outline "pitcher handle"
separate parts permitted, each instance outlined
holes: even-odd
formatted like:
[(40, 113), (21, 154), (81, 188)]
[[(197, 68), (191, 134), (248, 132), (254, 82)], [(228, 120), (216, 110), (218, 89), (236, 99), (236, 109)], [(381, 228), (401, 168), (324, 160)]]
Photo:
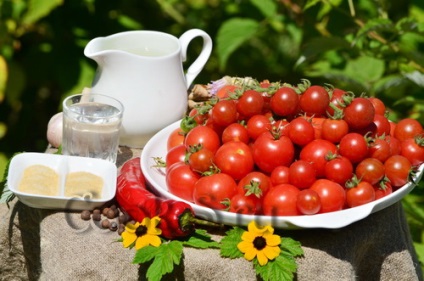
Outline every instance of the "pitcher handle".
[(188, 46), (192, 39), (196, 37), (203, 37), (203, 46), (201, 51), (199, 55), (195, 61), (191, 64), (187, 71), (185, 75), (186, 79), (186, 84), (187, 90), (189, 87), (200, 72), (208, 60), (211, 54), (213, 45), (212, 40), (208, 34), (202, 30), (198, 29), (190, 29), (181, 35), (179, 38), (182, 50), (181, 51), (181, 57), (183, 62), (186, 61), (187, 51)]

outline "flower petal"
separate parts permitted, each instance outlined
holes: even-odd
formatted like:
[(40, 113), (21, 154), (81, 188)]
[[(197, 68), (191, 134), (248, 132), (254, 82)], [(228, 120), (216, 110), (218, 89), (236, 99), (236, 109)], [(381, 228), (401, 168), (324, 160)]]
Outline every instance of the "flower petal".
[(266, 240), (266, 244), (269, 246), (276, 246), (280, 244), (281, 244), (281, 237), (277, 235), (265, 235), (263, 236)]
[(125, 231), (131, 233), (135, 233), (137, 229), (140, 225), (140, 223), (136, 222), (135, 224), (127, 223), (125, 226)]
[(247, 241), (248, 242), (253, 243), (254, 239), (258, 236), (262, 236), (256, 233), (252, 233), (252, 232), (245, 231), (242, 235), (241, 238), (243, 241)]
[(263, 251), (258, 251), (257, 256), (258, 261), (261, 266), (265, 265), (266, 263), (267, 265), (268, 259)]
[(272, 260), (276, 258), (276, 257), (280, 255), (281, 249), (278, 247), (272, 247), (266, 246), (262, 251), (268, 259)]
[(137, 250), (147, 246), (149, 245), (149, 239), (145, 236), (147, 235), (145, 235), (138, 237), (138, 239), (136, 241), (135, 247)]
[(126, 249), (128, 247), (136, 241), (137, 237), (137, 235), (133, 233), (125, 231), (121, 234), (121, 236), (123, 240), (123, 245)]
[(162, 241), (161, 240), (157, 235), (149, 235), (149, 241), (150, 245), (151, 245), (155, 247), (156, 247), (160, 246)]
[(256, 250), (253, 245), (253, 243), (245, 241), (240, 241), (242, 242), (238, 243), (237, 248), (243, 253), (245, 253), (249, 251)]
[(258, 252), (254, 247), (252, 250), (248, 251), (244, 254), (245, 259), (250, 261), (254, 259), (252, 258), (255, 258), (255, 255), (256, 257)]

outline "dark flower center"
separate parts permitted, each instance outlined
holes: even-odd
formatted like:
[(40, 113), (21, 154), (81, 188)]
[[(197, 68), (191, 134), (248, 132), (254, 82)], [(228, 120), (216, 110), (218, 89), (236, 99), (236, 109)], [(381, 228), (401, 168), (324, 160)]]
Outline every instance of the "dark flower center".
[(143, 225), (140, 226), (136, 229), (135, 234), (139, 237), (145, 235), (147, 232), (147, 227)]
[(261, 250), (266, 247), (266, 239), (264, 238), (265, 237), (259, 236), (255, 238), (253, 242), (254, 247), (258, 250)]

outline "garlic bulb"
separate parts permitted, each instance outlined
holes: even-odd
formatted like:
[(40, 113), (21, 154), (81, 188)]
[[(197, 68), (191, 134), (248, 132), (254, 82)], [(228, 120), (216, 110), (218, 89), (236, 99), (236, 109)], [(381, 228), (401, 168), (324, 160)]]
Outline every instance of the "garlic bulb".
[(63, 118), (63, 114), (64, 113), (60, 112), (52, 116), (48, 123), (47, 132), (47, 139), (49, 143), (52, 147), (58, 148), (61, 144), (62, 142), (62, 138)]

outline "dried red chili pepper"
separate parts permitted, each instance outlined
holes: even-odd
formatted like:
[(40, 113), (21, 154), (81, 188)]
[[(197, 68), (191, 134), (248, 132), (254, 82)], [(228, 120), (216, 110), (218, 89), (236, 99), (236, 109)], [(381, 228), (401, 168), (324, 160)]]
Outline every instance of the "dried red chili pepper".
[(190, 205), (184, 202), (173, 200), (164, 199), (156, 196), (147, 189), (145, 178), (142, 172), (140, 164), (140, 158), (138, 157), (127, 161), (123, 165), (117, 179), (116, 199), (121, 209), (129, 215), (133, 219), (140, 222), (146, 217), (151, 218), (158, 215), (162, 220), (158, 226), (162, 231), (162, 236), (169, 239), (187, 236), (194, 232), (194, 213)]

